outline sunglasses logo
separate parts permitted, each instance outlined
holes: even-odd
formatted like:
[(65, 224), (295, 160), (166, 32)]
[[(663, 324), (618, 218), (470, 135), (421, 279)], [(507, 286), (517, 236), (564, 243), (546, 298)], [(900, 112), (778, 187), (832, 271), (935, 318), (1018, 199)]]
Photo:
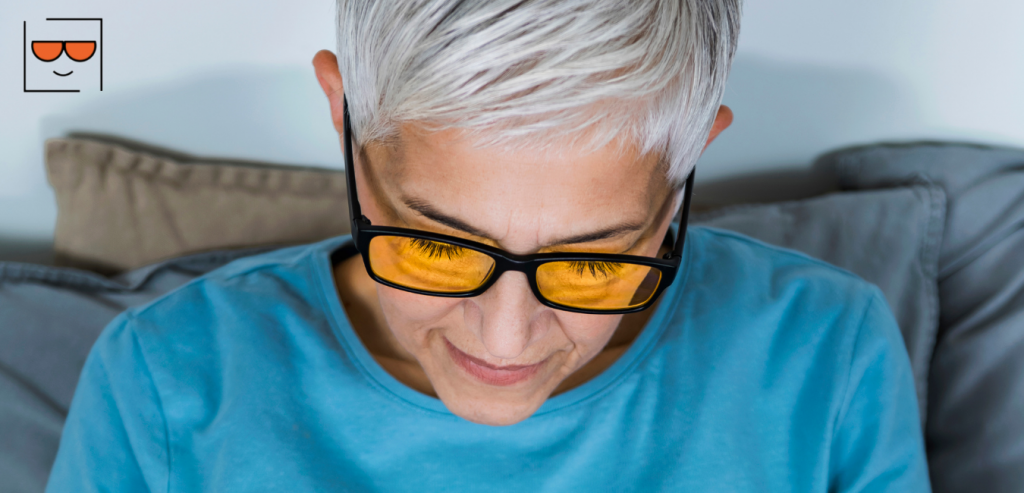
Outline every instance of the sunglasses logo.
[(26, 20), (23, 24), (24, 62), (24, 92), (81, 92), (84, 81), (99, 79), (99, 88), (102, 92), (102, 37), (103, 23), (101, 18), (47, 18), (46, 21), (79, 21), (77, 22), (48, 22), (44, 24), (33, 24), (31, 31)]
[(62, 53), (66, 53), (71, 60), (78, 62), (84, 62), (90, 59), (95, 54), (96, 48), (96, 41), (32, 41), (32, 51), (36, 58), (44, 62), (51, 62), (60, 57)]

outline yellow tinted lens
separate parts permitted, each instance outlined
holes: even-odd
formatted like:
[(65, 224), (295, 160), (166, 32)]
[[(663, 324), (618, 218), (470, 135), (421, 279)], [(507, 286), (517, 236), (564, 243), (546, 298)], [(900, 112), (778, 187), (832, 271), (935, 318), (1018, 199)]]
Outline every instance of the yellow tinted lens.
[(409, 288), (442, 293), (460, 293), (474, 290), (483, 284), (489, 277), (495, 266), (494, 260), (489, 256), (480, 252), (450, 244), (399, 236), (377, 236), (370, 240), (369, 261), (372, 271), (378, 276), (390, 282)]
[(537, 286), (542, 295), (550, 301), (563, 305), (576, 308), (600, 310), (614, 310), (638, 307), (649, 301), (660, 283), (662, 273), (658, 269), (638, 264), (588, 261), (559, 261), (542, 264), (537, 271)]

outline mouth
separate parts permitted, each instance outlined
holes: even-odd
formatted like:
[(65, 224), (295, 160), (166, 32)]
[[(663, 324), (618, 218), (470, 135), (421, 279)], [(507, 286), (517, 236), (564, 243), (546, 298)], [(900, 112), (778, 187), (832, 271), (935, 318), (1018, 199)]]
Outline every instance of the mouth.
[(480, 359), (469, 355), (455, 347), (451, 342), (444, 338), (445, 343), (450, 356), (462, 369), (483, 383), (496, 386), (510, 386), (529, 379), (534, 376), (543, 365), (546, 360), (530, 365), (519, 365), (497, 366), (491, 365)]
[(63, 74), (59, 73), (55, 71), (53, 71), (53, 73), (59, 76), (64, 77), (71, 75), (74, 72), (72, 71), (67, 72), (69, 73)]

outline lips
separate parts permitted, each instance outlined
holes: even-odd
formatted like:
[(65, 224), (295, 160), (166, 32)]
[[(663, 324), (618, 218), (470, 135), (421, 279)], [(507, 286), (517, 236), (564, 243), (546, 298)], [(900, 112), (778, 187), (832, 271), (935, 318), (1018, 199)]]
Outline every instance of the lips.
[(482, 360), (469, 355), (455, 347), (451, 342), (444, 338), (445, 344), (452, 359), (469, 374), (485, 384), (497, 386), (509, 386), (527, 380), (536, 374), (545, 361), (531, 365), (519, 365), (497, 366), (489, 364)]

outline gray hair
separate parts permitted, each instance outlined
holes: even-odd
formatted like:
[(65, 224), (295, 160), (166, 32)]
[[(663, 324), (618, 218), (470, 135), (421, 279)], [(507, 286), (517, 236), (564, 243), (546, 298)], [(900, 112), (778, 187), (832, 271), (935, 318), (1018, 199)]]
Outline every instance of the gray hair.
[(394, 139), (399, 123), (418, 122), (434, 129), (463, 128), (482, 145), (546, 146), (560, 139), (597, 148), (622, 135), (643, 153), (659, 152), (667, 165), (668, 179), (679, 185), (700, 156), (718, 110), (738, 38), (741, 0), (337, 0), (337, 56), (358, 144)]

